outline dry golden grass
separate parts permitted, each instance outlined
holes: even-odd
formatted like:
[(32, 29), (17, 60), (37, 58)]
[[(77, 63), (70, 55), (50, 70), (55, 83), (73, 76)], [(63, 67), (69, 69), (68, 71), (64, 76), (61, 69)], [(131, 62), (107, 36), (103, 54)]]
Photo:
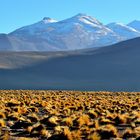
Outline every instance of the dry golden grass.
[(65, 140), (91, 140), (114, 139), (140, 139), (140, 93), (113, 92), (91, 92), (69, 91), (46, 91), (14, 90), (1, 90), (0, 93), (0, 139), (34, 139), (36, 140), (41, 139), (56, 140), (60, 139)]

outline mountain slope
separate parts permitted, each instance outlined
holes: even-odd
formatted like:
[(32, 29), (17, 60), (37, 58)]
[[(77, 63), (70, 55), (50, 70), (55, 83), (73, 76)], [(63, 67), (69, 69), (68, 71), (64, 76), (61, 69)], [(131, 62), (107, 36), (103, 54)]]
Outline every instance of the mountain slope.
[(6, 51), (11, 50), (12, 46), (12, 45), (7, 35), (5, 34), (0, 34), (0, 50), (2, 51)]
[(40, 21), (31, 25), (26, 26), (18, 29), (10, 33), (9, 35), (11, 35), (19, 37), (26, 37), (27, 35), (30, 36), (37, 35), (47, 29), (48, 25), (49, 24), (57, 22), (57, 21), (48, 17), (45, 17)]
[(131, 39), (136, 37), (140, 37), (140, 32), (139, 32), (133, 28), (128, 26), (121, 23), (117, 23), (113, 22), (115, 23), (111, 23), (106, 26), (117, 34), (124, 40)]
[[(48, 89), (59, 89), (82, 90), (101, 90), (124, 91), (140, 91), (140, 62), (139, 64), (140, 56), (140, 38), (136, 38), (131, 40), (122, 42), (115, 45), (101, 48), (97, 50), (88, 50), (84, 52), (74, 53), (67, 53), (59, 52), (59, 56), (48, 59), (46, 58), (40, 61), (35, 64), (17, 68), (15, 69), (0, 69), (0, 76), (1, 78), (0, 83), (0, 87), (7, 89)], [(40, 56), (46, 55), (38, 52), (36, 55)], [(51, 56), (56, 56), (57, 52), (56, 52)], [(17, 57), (14, 61), (18, 61), (19, 57)], [(29, 53), (26, 58), (30, 57), (30, 53)], [(32, 56), (31, 60), (34, 61), (34, 59)], [(2, 57), (1, 53), (0, 57)]]
[(129, 26), (140, 32), (140, 21), (139, 20), (135, 20), (130, 23), (127, 25)]

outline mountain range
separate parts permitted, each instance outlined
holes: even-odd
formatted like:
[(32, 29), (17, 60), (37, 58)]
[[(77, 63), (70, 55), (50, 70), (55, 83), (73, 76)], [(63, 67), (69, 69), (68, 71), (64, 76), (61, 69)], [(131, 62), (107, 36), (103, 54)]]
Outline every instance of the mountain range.
[(111, 23), (107, 25), (103, 25), (101, 22), (94, 18), (85, 14), (78, 14), (72, 17), (61, 21), (57, 21), (48, 17), (43, 18), (42, 20), (38, 22), (31, 25), (25, 26), (18, 29), (7, 34), (0, 34), (0, 51), (66, 51), (83, 49), (92, 48), (97, 48), (110, 45), (126, 40), (138, 37), (140, 37), (140, 21), (136, 21), (136, 20), (132, 22), (127, 25), (125, 25), (121, 23)]

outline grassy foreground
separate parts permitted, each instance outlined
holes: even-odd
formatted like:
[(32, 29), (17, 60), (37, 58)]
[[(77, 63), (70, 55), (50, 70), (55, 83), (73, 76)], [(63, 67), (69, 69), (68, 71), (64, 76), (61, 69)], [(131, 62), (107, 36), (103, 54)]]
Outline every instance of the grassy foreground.
[(32, 139), (39, 140), (37, 139), (59, 140), (92, 140), (113, 139), (129, 139), (134, 138), (140, 139), (140, 93), (113, 92), (89, 92), (67, 91), (43, 91), (15, 90), (17, 91), (11, 90), (2, 90), (0, 93), (0, 139), (12, 139), (25, 140)]

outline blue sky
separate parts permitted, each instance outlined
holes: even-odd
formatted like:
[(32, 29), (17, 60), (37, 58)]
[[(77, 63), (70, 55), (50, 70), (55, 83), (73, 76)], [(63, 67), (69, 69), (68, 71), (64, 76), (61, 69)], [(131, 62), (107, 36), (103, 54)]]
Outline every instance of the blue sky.
[(7, 33), (12, 31), (22, 26), (34, 23), (35, 22), (39, 21), (44, 17), (50, 17), (55, 19), (60, 20), (70, 17), (77, 14), (78, 13), (85, 13), (94, 17), (101, 21), (102, 23), (106, 24), (110, 22), (115, 22), (113, 21), (127, 23), (131, 21), (136, 19), (140, 20), (140, 0), (0, 0), (0, 33)]

